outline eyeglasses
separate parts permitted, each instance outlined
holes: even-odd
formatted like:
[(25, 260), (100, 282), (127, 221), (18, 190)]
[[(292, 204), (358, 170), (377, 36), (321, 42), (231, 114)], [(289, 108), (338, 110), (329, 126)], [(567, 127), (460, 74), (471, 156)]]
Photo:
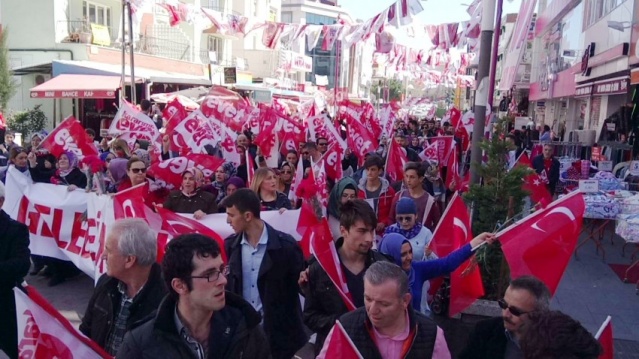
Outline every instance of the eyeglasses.
[(212, 272), (210, 274), (201, 276), (190, 276), (190, 278), (208, 279), (207, 280), (207, 282), (214, 282), (218, 280), (221, 274), (222, 276), (227, 277), (230, 273), (230, 267), (228, 266), (222, 266), (221, 270)]
[(131, 168), (131, 171), (135, 174), (137, 174), (141, 172), (141, 173), (145, 173), (147, 169), (145, 168)]
[(396, 218), (398, 222), (409, 222), (414, 219), (413, 218), (412, 216), (397, 216)]
[(503, 299), (497, 301), (498, 304), (500, 308), (504, 310), (508, 309), (511, 314), (517, 317), (521, 316), (522, 315), (530, 313), (531, 312), (526, 312), (522, 310), (512, 306), (509, 306), (507, 302)]

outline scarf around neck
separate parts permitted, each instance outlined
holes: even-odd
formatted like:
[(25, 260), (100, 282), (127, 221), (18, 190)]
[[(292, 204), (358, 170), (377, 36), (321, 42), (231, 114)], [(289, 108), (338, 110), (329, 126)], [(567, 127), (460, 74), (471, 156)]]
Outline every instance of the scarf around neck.
[(390, 233), (396, 233), (400, 234), (406, 238), (407, 239), (411, 239), (418, 235), (420, 232), (422, 228), (422, 224), (420, 223), (416, 223), (411, 229), (405, 230), (400, 227), (399, 224), (395, 224), (390, 226), (386, 228), (385, 234)]

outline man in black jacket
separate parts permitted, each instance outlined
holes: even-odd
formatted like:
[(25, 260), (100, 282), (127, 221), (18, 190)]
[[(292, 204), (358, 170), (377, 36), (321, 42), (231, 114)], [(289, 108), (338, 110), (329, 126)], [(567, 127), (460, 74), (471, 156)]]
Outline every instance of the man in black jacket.
[(519, 343), (529, 318), (529, 313), (548, 311), (551, 294), (546, 285), (537, 278), (530, 276), (522, 276), (512, 281), (506, 291), (503, 299), (498, 302), (502, 310), (502, 316), (485, 320), (477, 323), (464, 350), (458, 358), (463, 359), (511, 359), (524, 358)]
[(226, 209), (227, 221), (236, 233), (225, 240), (225, 245), (230, 271), (226, 288), (231, 292), (241, 296), (263, 315), (263, 326), (269, 341), (273, 358), (277, 359), (282, 358), (289, 359), (305, 344), (307, 337), (303, 328), (297, 280), (304, 265), (302, 251), (296, 241), (289, 235), (276, 230), (260, 219), (260, 201), (255, 192), (248, 189), (240, 189), (223, 200), (222, 204)]
[(194, 359), (233, 358), (255, 359), (270, 358), (269, 347), (260, 325), (260, 316), (248, 303), (241, 298), (225, 290), (229, 268), (223, 263), (219, 245), (212, 239), (200, 234), (186, 234), (172, 239), (167, 246), (161, 269), (170, 294), (161, 303), (156, 315), (152, 319), (127, 333), (123, 343), (116, 357), (120, 359), (160, 358), (167, 359), (190, 358)]
[(554, 156), (554, 147), (548, 143), (543, 146), (543, 153), (533, 158), (532, 163), (533, 169), (543, 178), (543, 174), (546, 175), (548, 182), (547, 186), (550, 192), (551, 196), (554, 196), (557, 183), (559, 180), (560, 163)]
[[(18, 358), (17, 334), (16, 311), (15, 300), (13, 288), (20, 285), (28, 271), (30, 266), (29, 235), (28, 228), (23, 224), (11, 219), (5, 211), (0, 209), (0, 324), (0, 351), (4, 351), (10, 358)], [(0, 208), (2, 207), (5, 197), (5, 186), (0, 182)]]
[[(409, 280), (405, 272), (397, 265), (389, 262), (382, 261), (372, 264), (366, 271), (364, 278), (364, 286), (365, 306), (354, 311), (341, 316), (339, 321), (347, 334), (364, 359), (380, 359), (384, 357), (401, 358), (449, 358), (450, 355), (443, 332), (433, 320), (413, 310), (410, 304), (412, 299), (409, 289)], [(324, 359), (330, 342), (326, 342), (322, 351), (317, 358)]]
[[(342, 237), (337, 240), (336, 245), (337, 252), (344, 271), (348, 289), (356, 308), (364, 305), (364, 283), (363, 279), (365, 270), (378, 261), (388, 261), (389, 259), (379, 252), (372, 250), (372, 246), (375, 235), (375, 230), (377, 223), (377, 216), (368, 203), (360, 199), (355, 199), (342, 205), (340, 217), (340, 229)], [(349, 311), (336, 288), (317, 260), (313, 257), (310, 262), (309, 268), (301, 275), (300, 283), (305, 293), (304, 322), (312, 331), (317, 333), (315, 348), (316, 354), (321, 349), (327, 335), (337, 319)]]
[(112, 355), (117, 353), (126, 332), (138, 321), (148, 316), (156, 310), (167, 291), (161, 276), (161, 268), (156, 264), (157, 254), (157, 240), (155, 234), (144, 220), (138, 218), (118, 219), (111, 228), (106, 239), (104, 254), (108, 272), (99, 279), (79, 328), (81, 332), (90, 338)]

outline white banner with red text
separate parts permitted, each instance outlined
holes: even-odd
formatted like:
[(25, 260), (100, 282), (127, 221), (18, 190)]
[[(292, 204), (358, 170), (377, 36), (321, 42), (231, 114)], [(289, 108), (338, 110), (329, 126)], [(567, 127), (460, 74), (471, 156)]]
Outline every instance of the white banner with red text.
[[(111, 196), (89, 193), (79, 190), (68, 192), (66, 186), (39, 183), (33, 184), (31, 180), (11, 166), (7, 173), (5, 202), (3, 208), (11, 217), (27, 225), (30, 233), (30, 249), (32, 254), (72, 261), (81, 270), (96, 280), (106, 269), (101, 258), (105, 239), (108, 233), (108, 229), (114, 221), (114, 202)], [(288, 210), (281, 214), (277, 211), (266, 211), (261, 213), (261, 218), (276, 229), (291, 235), (297, 240), (302, 239), (296, 230), (299, 217), (299, 210)], [(208, 215), (197, 222), (211, 229), (224, 238), (234, 233), (226, 221), (226, 213)], [(163, 234), (160, 228), (156, 229), (153, 224), (151, 228), (157, 231), (159, 239)], [(192, 214), (181, 214), (186, 217), (192, 218)], [(166, 237), (159, 243), (167, 243)]]

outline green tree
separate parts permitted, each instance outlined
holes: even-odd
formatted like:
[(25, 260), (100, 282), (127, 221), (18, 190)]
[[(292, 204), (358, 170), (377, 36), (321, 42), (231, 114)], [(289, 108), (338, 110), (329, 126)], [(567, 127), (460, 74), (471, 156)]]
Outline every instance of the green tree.
[(41, 105), (36, 105), (33, 109), (24, 111), (17, 112), (8, 117), (7, 122), (7, 127), (11, 130), (22, 134), (24, 139), (28, 135), (42, 130), (46, 126), (47, 120), (46, 116), (42, 110), (40, 109)]
[(8, 53), (7, 40), (8, 33), (6, 29), (3, 29), (0, 34), (0, 110), (5, 110), (9, 101), (17, 91), (17, 86), (12, 73), (9, 61)]
[[(480, 146), (486, 153), (488, 160), (485, 165), (472, 163), (472, 171), (478, 171), (483, 184), (474, 184), (464, 196), (464, 200), (473, 208), (472, 227), (475, 235), (484, 232), (494, 232), (496, 228), (514, 221), (509, 221), (509, 216), (517, 215), (522, 211), (524, 198), (530, 194), (522, 188), (523, 178), (533, 170), (519, 166), (508, 171), (507, 155), (512, 148), (511, 144), (504, 139), (505, 134), (506, 119), (495, 124), (492, 139), (483, 141)], [(509, 282), (509, 270), (499, 243), (488, 246), (483, 246), (476, 255), (477, 261), (480, 265), (487, 300), (501, 298)]]
[(397, 101), (401, 100), (401, 98), (404, 92), (404, 86), (402, 82), (398, 80), (394, 79), (388, 79), (384, 80), (381, 80), (381, 87), (379, 82), (374, 83), (371, 87), (371, 93), (376, 97), (378, 93), (378, 88), (381, 88), (379, 93), (382, 99), (384, 99), (384, 88), (389, 87), (389, 101)]

